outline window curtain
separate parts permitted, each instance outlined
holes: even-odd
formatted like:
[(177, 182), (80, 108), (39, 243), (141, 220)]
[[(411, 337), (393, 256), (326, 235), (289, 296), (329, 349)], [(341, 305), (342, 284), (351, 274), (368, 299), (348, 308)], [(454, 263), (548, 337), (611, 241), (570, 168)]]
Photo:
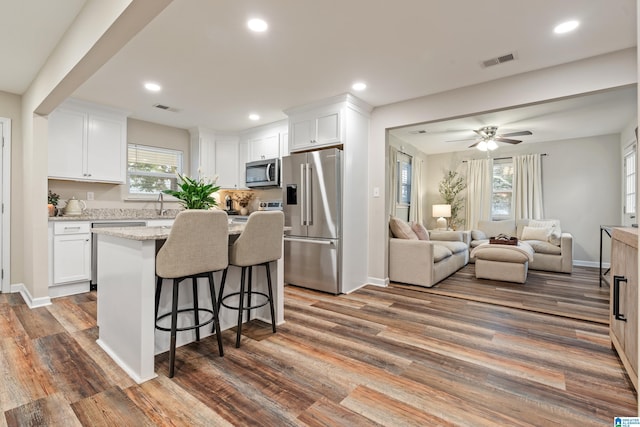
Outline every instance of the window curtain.
[(466, 214), (466, 223), (469, 229), (477, 229), (478, 220), (491, 220), (493, 161), (491, 158), (487, 159), (471, 160), (467, 162), (467, 191)]
[(418, 159), (414, 156), (412, 163), (411, 198), (409, 216), (409, 220), (423, 224), (422, 193), (422, 160)]
[(392, 217), (396, 216), (397, 187), (398, 186), (397, 179), (397, 159), (398, 151), (394, 146), (389, 146), (388, 165), (389, 182), (388, 197), (389, 213)]
[(514, 168), (513, 179), (513, 202), (515, 219), (540, 219), (544, 218), (542, 187), (542, 171), (541, 158), (540, 154), (527, 154), (529, 155), (513, 156), (513, 163)]

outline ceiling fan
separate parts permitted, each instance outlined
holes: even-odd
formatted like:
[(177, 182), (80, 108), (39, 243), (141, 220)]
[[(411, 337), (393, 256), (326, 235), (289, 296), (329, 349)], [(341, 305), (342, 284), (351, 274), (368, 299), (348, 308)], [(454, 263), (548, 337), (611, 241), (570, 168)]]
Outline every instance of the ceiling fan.
[[(476, 130), (473, 130), (479, 137), (474, 144), (468, 147), (473, 148), (475, 147), (482, 151), (493, 150), (498, 148), (497, 142), (502, 142), (512, 144), (517, 144), (523, 141), (520, 140), (512, 139), (508, 137), (532, 135), (532, 131), (520, 131), (502, 134), (497, 134), (498, 126), (486, 126)], [(470, 139), (465, 139), (463, 140), (456, 140), (459, 141), (466, 141)], [(452, 143), (457, 141), (448, 141)]]

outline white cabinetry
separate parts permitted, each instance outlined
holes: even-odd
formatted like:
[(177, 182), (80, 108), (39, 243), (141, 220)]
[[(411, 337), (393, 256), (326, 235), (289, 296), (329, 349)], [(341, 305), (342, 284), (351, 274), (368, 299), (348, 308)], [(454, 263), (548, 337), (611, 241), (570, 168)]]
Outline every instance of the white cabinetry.
[(90, 223), (85, 221), (63, 221), (50, 224), (50, 240), (51, 244), (50, 251), (50, 297), (56, 297), (89, 291), (91, 275), (91, 242)]
[(254, 161), (281, 157), (280, 156), (280, 152), (279, 133), (266, 136), (261, 138), (251, 139), (248, 140), (249, 150), (249, 156), (248, 161)]
[(368, 281), (367, 261), (367, 252), (360, 249), (367, 246), (368, 236), (368, 223), (362, 209), (369, 204), (368, 194), (369, 118), (372, 107), (349, 94), (345, 94), (308, 105), (290, 109), (284, 112), (289, 116), (289, 140), (291, 152), (311, 150), (322, 147), (338, 145), (342, 146), (344, 164), (342, 186), (342, 262), (340, 273), (342, 284), (342, 292), (347, 293), (358, 288)]
[(223, 188), (234, 189), (239, 187), (239, 166), (238, 162), (239, 144), (239, 137), (234, 135), (217, 134), (213, 131), (202, 128), (195, 128), (190, 130), (191, 138), (191, 176), (212, 179), (218, 175), (217, 185)]
[(290, 117), (291, 152), (300, 151), (335, 145), (343, 143), (343, 128), (342, 109), (340, 105), (334, 105), (327, 108), (322, 108), (316, 111), (296, 113), (292, 114)]
[(49, 144), (48, 174), (50, 178), (84, 181), (126, 183), (126, 156), (127, 150), (126, 141), (127, 129), (126, 114), (120, 111), (73, 100), (68, 100), (51, 113), (48, 120), (49, 132), (48, 136)]

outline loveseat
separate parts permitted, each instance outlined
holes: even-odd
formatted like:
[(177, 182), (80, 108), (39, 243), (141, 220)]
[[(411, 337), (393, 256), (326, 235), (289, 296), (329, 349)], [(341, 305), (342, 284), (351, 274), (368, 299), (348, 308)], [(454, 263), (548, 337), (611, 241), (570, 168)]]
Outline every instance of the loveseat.
[(457, 271), (469, 262), (469, 247), (470, 233), (458, 231), (428, 231), (419, 223), (408, 223), (397, 218), (391, 218), (390, 223), (391, 236), (389, 246), (389, 277), (391, 281), (427, 287), (431, 287)]
[(529, 269), (568, 273), (572, 273), (573, 257), (573, 239), (570, 233), (562, 232), (559, 220), (538, 220), (520, 219), (522, 220), (479, 221), (477, 229), (471, 230), (471, 237), (470, 248), (472, 249), (483, 243), (489, 242), (490, 237), (496, 237), (499, 233), (517, 237), (519, 240), (527, 242), (534, 249), (533, 260), (528, 264)]

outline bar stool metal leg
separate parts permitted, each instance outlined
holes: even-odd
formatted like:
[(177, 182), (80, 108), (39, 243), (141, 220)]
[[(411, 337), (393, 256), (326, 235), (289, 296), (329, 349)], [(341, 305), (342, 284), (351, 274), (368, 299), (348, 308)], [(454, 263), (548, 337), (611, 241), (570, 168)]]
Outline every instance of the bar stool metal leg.
[(226, 280), (228, 268), (223, 269), (223, 274), (222, 276), (220, 289), (217, 302), (217, 309), (219, 313), (221, 311), (220, 310), (222, 302)]
[(244, 316), (244, 307), (245, 285), (246, 271), (247, 267), (242, 267), (241, 276), (241, 280), (239, 296), (238, 307), (239, 312), (238, 315), (237, 333), (236, 342), (236, 348), (240, 348), (240, 342), (242, 325)]
[[(197, 288), (197, 279), (196, 277), (192, 277), (192, 284), (194, 304), (194, 325), (200, 325), (199, 318), (198, 295)], [(196, 341), (200, 341), (200, 333), (199, 328), (195, 328), (196, 340)]]
[(176, 347), (176, 333), (177, 325), (178, 303), (178, 289), (179, 283), (178, 279), (173, 279), (173, 294), (172, 307), (171, 320), (170, 343), (170, 358), (169, 362), (170, 366), (169, 373), (169, 378), (173, 378), (174, 374), (175, 353)]
[(264, 265), (266, 269), (269, 298), (270, 310), (272, 325), (272, 329), (273, 333), (276, 333), (275, 314), (273, 298), (272, 285), (270, 269), (270, 265), (268, 261)]
[(160, 300), (160, 296), (163, 280), (161, 277), (157, 276), (156, 288), (155, 299), (155, 319), (159, 318), (158, 317), (159, 304)]
[(212, 305), (214, 320), (214, 326), (219, 350), (219, 354), (222, 358), (223, 354), (223, 349), (221, 333), (219, 318), (219, 311), (216, 303), (215, 288), (213, 276), (211, 272), (208, 274), (208, 278), (210, 287)]

